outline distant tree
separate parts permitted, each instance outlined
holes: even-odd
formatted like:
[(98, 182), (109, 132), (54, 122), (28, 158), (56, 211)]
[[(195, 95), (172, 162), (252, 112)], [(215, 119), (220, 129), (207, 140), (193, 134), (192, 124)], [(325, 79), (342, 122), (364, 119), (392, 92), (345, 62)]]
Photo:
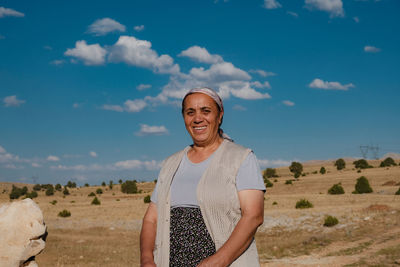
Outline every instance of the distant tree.
[(21, 191), (21, 195), (23, 195), (27, 194), (28, 190), (29, 189), (25, 186), (23, 187), (22, 187)]
[(109, 188), (112, 189), (113, 187), (113, 181), (110, 180), (109, 183)]
[(135, 180), (133, 181), (128, 180), (123, 183), (122, 183), (121, 187), (121, 191), (124, 193), (131, 194), (137, 193), (138, 192), (137, 185)]
[(47, 197), (48, 196), (54, 195), (54, 187), (52, 186), (47, 188), (45, 193)]
[(337, 160), (336, 161), (334, 165), (337, 167), (337, 170), (341, 170), (345, 168), (346, 164), (344, 160), (341, 158), (340, 158)]
[(343, 187), (342, 188), (341, 183), (337, 183), (339, 184), (335, 184), (328, 190), (328, 194), (343, 194), (345, 193)]
[(18, 199), (22, 194), (22, 189), (17, 187), (14, 185), (12, 185), (12, 189), (10, 195), (9, 193), (9, 198), (12, 199)]
[(56, 184), (55, 186), (55, 190), (60, 191), (61, 191), (62, 187), (61, 184)]
[(264, 179), (265, 186), (268, 187), (273, 187), (273, 183), (268, 179), (266, 179), (268, 178)]
[(31, 198), (32, 199), (38, 197), (38, 193), (35, 191), (30, 192), (32, 193), (27, 193), (26, 196), (26, 198)]
[(76, 188), (76, 183), (71, 181), (68, 181), (66, 186), (70, 188)]
[(144, 198), (144, 203), (150, 203), (151, 202), (151, 198), (150, 195), (146, 195)]
[(371, 193), (373, 192), (372, 187), (371, 189), (368, 179), (364, 176), (360, 176), (362, 177), (358, 178), (355, 187), (355, 191), (352, 193), (360, 194), (367, 193)]
[(40, 184), (35, 184), (33, 188), (33, 190), (38, 191), (40, 191), (42, 187), (41, 186)]
[(359, 160), (353, 162), (353, 163), (355, 166), (355, 168), (361, 169), (372, 168), (372, 166), (368, 164), (368, 163), (365, 159), (361, 159)]
[(96, 197), (92, 200), (91, 204), (94, 205), (100, 205), (101, 203), (97, 197)]
[(69, 195), (70, 194), (68, 189), (66, 188), (68, 187), (64, 187), (63, 194), (64, 195)]
[(103, 192), (104, 191), (100, 188), (99, 187), (96, 191), (97, 194), (102, 194)]
[(322, 174), (325, 174), (326, 172), (325, 166), (324, 168), (323, 166), (321, 167), (319, 172)]
[(104, 187), (105, 185), (106, 187), (106, 183), (103, 181), (101, 185)]
[(124, 183), (123, 182), (120, 178), (118, 182), (120, 183), (118, 184), (120, 184)]
[(83, 186), (88, 187), (89, 187), (89, 184), (88, 183), (84, 183), (86, 184)]
[(89, 197), (96, 196), (94, 192), (92, 192), (88, 195)]
[(278, 175), (276, 173), (276, 169), (274, 168), (268, 168), (266, 169), (265, 169), (263, 173), (263, 177), (264, 179), (269, 178), (278, 177)]
[(395, 195), (400, 195), (400, 188), (396, 191)]
[(292, 162), (289, 168), (290, 172), (292, 172), (293, 173), (295, 178), (298, 178), (301, 174), (303, 170), (303, 167), (301, 163), (297, 162)]
[(388, 157), (380, 163), (380, 167), (386, 167), (395, 166), (397, 165), (394, 160), (390, 157)]

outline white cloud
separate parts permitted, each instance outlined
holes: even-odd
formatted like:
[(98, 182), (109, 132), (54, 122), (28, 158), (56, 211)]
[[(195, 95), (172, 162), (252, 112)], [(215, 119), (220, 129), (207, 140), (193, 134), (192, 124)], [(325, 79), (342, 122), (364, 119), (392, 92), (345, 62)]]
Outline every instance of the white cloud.
[(245, 80), (249, 80), (251, 79), (250, 75), (246, 72), (240, 69), (235, 67), (232, 63), (228, 62), (219, 63), (213, 64), (210, 68), (206, 70), (202, 67), (198, 68), (192, 68), (190, 71), (190, 75), (198, 80), (206, 82), (222, 82), (226, 81)]
[(152, 87), (152, 85), (148, 84), (141, 84), (137, 86), (136, 89), (140, 91), (148, 89)]
[(75, 102), (74, 104), (73, 102), (73, 106), (72, 104), (73, 108), (75, 108), (76, 109), (82, 107), (83, 105), (83, 103), (79, 103)]
[(98, 157), (97, 153), (95, 151), (91, 151), (90, 150), (89, 155), (94, 158)]
[(252, 87), (253, 86), (257, 88), (266, 88), (270, 89), (271, 87), (270, 83), (267, 81), (266, 81), (262, 83), (260, 83), (259, 81), (255, 81), (250, 83)]
[(145, 124), (141, 124), (141, 126), (140, 131), (139, 131), (134, 134), (138, 136), (157, 135), (163, 135), (168, 134), (168, 131), (165, 126), (161, 125), (162, 126), (150, 126)]
[(259, 164), (262, 169), (269, 167), (290, 166), (288, 165), (290, 165), (292, 161), (280, 160), (282, 159), (274, 160), (262, 159), (258, 159)]
[(144, 30), (145, 26), (143, 25), (136, 25), (138, 26), (134, 26), (134, 30), (138, 32), (140, 32)]
[(105, 63), (105, 57), (107, 53), (106, 49), (102, 48), (99, 44), (88, 45), (87, 46), (86, 41), (82, 40), (81, 41), (77, 41), (76, 44), (75, 48), (69, 49), (68, 48), (64, 55), (69, 56), (71, 56), (79, 59), (83, 61), (85, 65), (101, 65)]
[(125, 161), (120, 161), (115, 163), (114, 166), (119, 169), (130, 170), (144, 169), (149, 170), (157, 170), (160, 168), (161, 164), (161, 163), (154, 160), (150, 161), (131, 160), (127, 160)]
[(278, 1), (274, 0), (264, 0), (264, 4), (263, 7), (267, 9), (272, 9), (281, 8), (282, 6)]
[(19, 12), (10, 8), (8, 8), (0, 7), (0, 18), (2, 18), (8, 16), (19, 17), (23, 17), (25, 16), (24, 13)]
[(356, 23), (360, 23), (358, 22), (360, 21), (358, 17), (353, 17), (353, 19)]
[(263, 77), (275, 76), (276, 74), (272, 72), (268, 72), (260, 69), (252, 69), (248, 71), (251, 73), (255, 73)]
[(287, 11), (287, 14), (292, 16), (296, 18), (298, 18), (299, 15), (296, 13), (291, 11)]
[(25, 100), (18, 99), (16, 95), (10, 95), (12, 96), (8, 96), (3, 99), (4, 105), (6, 107), (17, 107), (26, 102)]
[(150, 69), (157, 73), (161, 73), (178, 74), (180, 71), (179, 65), (174, 64), (172, 57), (168, 55), (164, 55), (158, 56), (157, 52), (151, 49), (151, 42), (143, 40), (139, 40), (132, 36), (120, 36), (119, 40), (112, 47), (108, 59), (112, 62), (124, 62), (127, 64)]
[(110, 18), (102, 18), (104, 19), (99, 19), (97, 20), (92, 24), (88, 27), (88, 32), (93, 34), (97, 36), (102, 36), (112, 32), (124, 32), (126, 31), (126, 27), (118, 22)]
[(330, 13), (330, 18), (337, 17), (344, 17), (343, 3), (342, 0), (305, 0), (305, 7), (311, 10), (316, 9)]
[(47, 158), (47, 161), (59, 161), (60, 160), (59, 157), (51, 155), (50, 154)]
[(41, 165), (37, 163), (33, 162), (31, 165), (32, 167), (37, 168), (41, 167)]
[(181, 52), (178, 56), (183, 57), (188, 57), (193, 60), (204, 63), (213, 64), (223, 62), (223, 60), (221, 56), (217, 55), (212, 55), (204, 48), (197, 46), (193, 46)]
[(54, 60), (49, 63), (52, 65), (58, 66), (63, 64), (66, 62), (63, 60)]
[(125, 111), (122, 109), (124, 108), (119, 105), (108, 105), (106, 104), (102, 106), (102, 109), (107, 110), (121, 112)]
[(287, 100), (282, 101), (283, 104), (287, 106), (293, 106), (296, 104), (294, 102)]
[(248, 110), (244, 107), (240, 105), (237, 104), (233, 106), (234, 111), (235, 110), (241, 111), (245, 111)]
[(147, 105), (147, 104), (144, 100), (140, 99), (136, 99), (134, 100), (126, 100), (124, 104), (124, 110), (128, 112), (138, 112), (145, 108)]
[(369, 53), (377, 53), (381, 51), (381, 49), (373, 46), (365, 46), (364, 48), (364, 52)]
[(52, 46), (46, 45), (42, 47), (46, 50), (51, 50), (54, 48), (50, 47)]
[(317, 78), (313, 80), (309, 85), (310, 88), (314, 88), (328, 90), (347, 90), (350, 88), (355, 87), (352, 83), (348, 83), (350, 84), (343, 85), (338, 82), (332, 82), (324, 81), (320, 79)]
[(0, 148), (0, 154), (6, 153), (6, 151), (1, 145)]

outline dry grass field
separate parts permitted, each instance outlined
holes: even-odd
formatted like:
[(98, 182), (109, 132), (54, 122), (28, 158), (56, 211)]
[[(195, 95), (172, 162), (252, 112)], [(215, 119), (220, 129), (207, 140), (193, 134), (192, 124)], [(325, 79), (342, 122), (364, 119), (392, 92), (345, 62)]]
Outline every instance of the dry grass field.
[[(345, 170), (337, 171), (331, 161), (316, 161), (303, 164), (306, 176), (302, 176), (291, 184), (285, 184), (286, 180), (293, 178), (287, 167), (277, 168), (278, 178), (272, 178), (274, 186), (268, 189), (265, 198), (265, 222), (259, 229), (256, 238), (262, 266), (398, 266), (400, 262), (400, 195), (394, 195), (400, 186), (400, 166), (378, 169), (379, 161), (368, 161), (375, 167), (357, 172), (349, 161)], [(154, 182), (138, 184), (143, 193), (131, 195), (121, 193), (119, 184), (112, 188), (96, 186), (69, 189), (70, 195), (63, 197), (62, 192), (56, 192), (54, 196), (46, 196), (44, 191), (39, 192), (39, 197), (34, 199), (38, 204), (43, 212), (49, 233), (45, 249), (37, 258), (38, 266), (139, 266), (139, 234), (142, 218), (148, 204), (144, 203), (143, 198), (153, 190)], [(367, 177), (374, 192), (369, 194), (352, 194), (356, 179), (363, 175)], [(0, 183), (0, 204), (8, 202), (12, 183)], [(345, 195), (330, 195), (326, 192), (332, 185), (340, 182), (345, 190)], [(91, 205), (92, 197), (88, 197), (88, 193), (95, 192), (97, 188), (102, 188), (104, 193), (97, 195), (102, 205)], [(315, 207), (307, 209), (295, 209), (296, 202), (303, 198), (309, 200)], [(327, 215), (335, 216), (339, 221), (334, 227), (323, 227), (324, 220)], [(63, 218), (56, 215), (65, 208), (71, 212), (71, 217)], [(327, 174), (315, 173), (322, 165), (326, 168)], [(26, 185), (31, 191), (33, 185)], [(58, 203), (52, 204), (53, 199)]]

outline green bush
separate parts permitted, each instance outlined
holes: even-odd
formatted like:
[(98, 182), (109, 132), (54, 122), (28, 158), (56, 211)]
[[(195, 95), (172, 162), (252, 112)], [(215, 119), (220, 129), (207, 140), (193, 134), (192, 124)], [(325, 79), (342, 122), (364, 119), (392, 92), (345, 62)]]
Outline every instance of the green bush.
[(396, 191), (395, 195), (400, 195), (400, 187), (397, 192)]
[(57, 204), (57, 200), (54, 200), (49, 203), (53, 205)]
[(70, 217), (71, 216), (71, 212), (67, 210), (64, 209), (64, 210), (58, 213), (58, 216), (61, 217)]
[(397, 166), (397, 165), (394, 160), (390, 157), (387, 157), (386, 159), (381, 162), (380, 167), (384, 167)]
[(276, 169), (274, 168), (268, 168), (266, 169), (265, 169), (263, 173), (263, 177), (264, 179), (269, 178), (278, 177), (278, 175), (276, 173)]
[(94, 205), (100, 205), (101, 203), (96, 196), (92, 201), (91, 204)]
[(109, 183), (109, 188), (112, 189), (113, 187), (113, 181), (110, 180)]
[(103, 192), (104, 191), (100, 188), (99, 187), (96, 191), (97, 194), (102, 194)]
[(361, 194), (365, 193), (369, 193), (373, 192), (372, 187), (371, 189), (368, 179), (364, 176), (360, 176), (362, 177), (358, 178), (355, 187), (355, 191), (352, 193)]
[(151, 202), (151, 198), (150, 195), (146, 195), (144, 198), (144, 203), (150, 203)]
[(372, 166), (368, 164), (368, 163), (365, 159), (362, 159), (358, 160), (353, 162), (353, 164), (356, 166), (354, 167), (360, 169), (373, 168)]
[(292, 172), (293, 173), (295, 178), (299, 177), (301, 174), (303, 170), (303, 167), (301, 163), (297, 162), (292, 162), (289, 168), (290, 172)]
[(42, 187), (41, 186), (40, 184), (35, 184), (33, 188), (34, 191), (40, 191)]
[(128, 180), (123, 183), (122, 183), (121, 187), (121, 191), (124, 193), (130, 194), (134, 194), (138, 192), (136, 181), (130, 181)]
[(12, 185), (12, 189), (10, 195), (9, 193), (9, 198), (12, 199), (17, 199), (24, 194), (21, 193), (23, 193), (23, 189), (21, 188), (19, 188), (14, 185)]
[(330, 215), (326, 217), (323, 225), (327, 227), (331, 227), (339, 223), (338, 219), (336, 217), (332, 216), (331, 217)]
[(286, 179), (285, 184), (289, 184), (292, 185), (292, 180), (287, 180)]
[(305, 199), (300, 199), (300, 200), (296, 202), (296, 204), (295, 208), (298, 209), (312, 208), (313, 206), (313, 204), (307, 200)]
[(319, 172), (322, 174), (325, 174), (326, 172), (325, 166), (324, 168), (323, 166), (321, 167)]
[(120, 183), (118, 184), (120, 184), (124, 183), (123, 182), (120, 178), (118, 182)]
[(68, 189), (66, 188), (68, 187), (64, 187), (63, 194), (64, 195), (69, 195), (70, 194)]
[(343, 194), (345, 193), (343, 187), (342, 188), (341, 183), (337, 183), (339, 184), (335, 184), (328, 190), (328, 194)]
[(104, 187), (105, 185), (106, 187), (106, 183), (103, 181), (101, 185)]
[(62, 188), (61, 184), (56, 184), (55, 186), (55, 190), (60, 191), (62, 190)]
[(26, 196), (26, 198), (31, 198), (32, 199), (38, 197), (38, 193), (35, 191), (30, 192), (32, 193), (27, 193)]
[(48, 196), (54, 195), (54, 187), (52, 186), (50, 187), (48, 187), (45, 193), (47, 197)]
[(313, 171), (312, 174), (317, 174), (318, 173), (317, 169), (316, 171)]
[(89, 187), (89, 184), (88, 183), (84, 183), (86, 184), (83, 186), (88, 187)]
[(273, 183), (268, 179), (264, 179), (265, 186), (268, 188), (269, 187), (273, 187)]
[(92, 192), (87, 196), (89, 197), (96, 196), (94, 192)]
[(338, 158), (340, 159), (336, 160), (334, 165), (337, 167), (337, 170), (341, 170), (345, 168), (346, 164), (344, 160), (342, 158)]
[(277, 205), (278, 204), (275, 200), (272, 204), (273, 205)]
[(76, 188), (76, 183), (71, 181), (68, 181), (66, 186), (70, 188)]

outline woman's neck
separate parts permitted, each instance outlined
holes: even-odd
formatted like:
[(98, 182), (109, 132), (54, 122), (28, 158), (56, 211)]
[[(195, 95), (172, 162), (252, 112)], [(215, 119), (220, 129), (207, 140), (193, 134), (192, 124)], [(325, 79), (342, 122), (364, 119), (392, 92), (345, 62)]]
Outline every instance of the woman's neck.
[(223, 138), (219, 137), (214, 141), (214, 142), (208, 145), (201, 145), (194, 143), (192, 147), (188, 152), (187, 154), (190, 161), (194, 163), (198, 163), (203, 161), (207, 159), (214, 151), (216, 151), (223, 141)]

